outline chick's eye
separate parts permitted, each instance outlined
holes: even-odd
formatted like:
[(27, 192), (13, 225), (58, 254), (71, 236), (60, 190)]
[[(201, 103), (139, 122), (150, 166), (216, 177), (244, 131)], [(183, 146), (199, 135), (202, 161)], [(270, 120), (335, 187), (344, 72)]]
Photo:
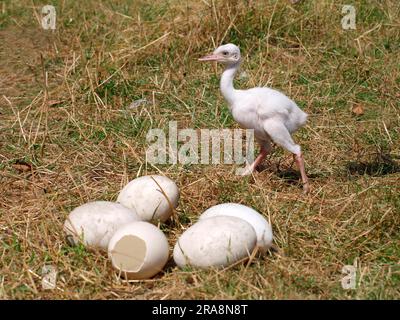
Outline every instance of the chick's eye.
[(226, 52), (225, 50), (223, 53), (224, 56), (227, 56), (228, 54), (227, 50)]

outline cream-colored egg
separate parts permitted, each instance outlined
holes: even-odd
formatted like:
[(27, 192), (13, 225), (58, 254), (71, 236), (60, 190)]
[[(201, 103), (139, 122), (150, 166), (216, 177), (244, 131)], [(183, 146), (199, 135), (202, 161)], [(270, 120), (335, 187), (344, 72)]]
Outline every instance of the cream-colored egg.
[(172, 215), (174, 209), (178, 206), (179, 196), (179, 190), (174, 181), (166, 177), (157, 175), (150, 175), (137, 178), (129, 182), (121, 191), (116, 201), (130, 208), (134, 208), (143, 221), (161, 220), (159, 221), (164, 222)]
[(254, 229), (256, 233), (257, 237), (257, 245), (261, 251), (265, 251), (272, 246), (273, 238), (272, 227), (264, 217), (259, 213), (255, 210), (247, 206), (241, 204), (233, 203), (224, 203), (211, 207), (202, 213), (199, 219), (200, 220), (218, 216), (230, 216), (239, 218), (244, 220), (248, 222)]
[(180, 267), (189, 265), (195, 267), (203, 268), (214, 267), (218, 268), (230, 265), (240, 260), (250, 256), (256, 244), (257, 239), (255, 231), (249, 223), (239, 218), (227, 216), (219, 216), (206, 219), (202, 219), (193, 225), (180, 236), (174, 248), (173, 255), (175, 263)]
[(169, 253), (169, 245), (164, 233), (151, 223), (140, 221), (142, 222), (134, 222), (122, 227), (115, 232), (109, 243), (108, 250), (108, 254), (114, 268), (116, 268), (121, 276), (128, 279), (148, 279), (160, 272), (168, 261)]
[(80, 241), (87, 245), (107, 250), (109, 241), (117, 229), (126, 224), (140, 220), (134, 209), (130, 209), (118, 203), (103, 201), (97, 201), (93, 202), (87, 203), (74, 209), (69, 215), (64, 224), (64, 231), (71, 237), (74, 244), (76, 244)]

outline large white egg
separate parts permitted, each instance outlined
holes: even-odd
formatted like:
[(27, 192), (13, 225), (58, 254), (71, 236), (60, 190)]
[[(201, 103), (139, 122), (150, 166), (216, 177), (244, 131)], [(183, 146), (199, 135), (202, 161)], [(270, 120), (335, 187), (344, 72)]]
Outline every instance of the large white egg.
[(257, 237), (257, 245), (263, 252), (272, 246), (273, 238), (272, 227), (264, 217), (259, 213), (255, 210), (247, 206), (235, 203), (224, 203), (211, 207), (202, 213), (199, 219), (201, 220), (213, 217), (220, 216), (230, 216), (239, 218), (244, 220), (248, 222), (254, 229), (256, 233)]
[(71, 236), (74, 243), (75, 244), (82, 240), (84, 244), (102, 249), (107, 250), (109, 241), (116, 230), (122, 226), (129, 223), (140, 220), (134, 209), (130, 209), (118, 203), (103, 201), (97, 201), (93, 202), (87, 203), (74, 209), (69, 215), (64, 224), (64, 231)]
[(114, 268), (116, 268), (121, 276), (128, 279), (148, 279), (160, 272), (168, 261), (169, 253), (169, 245), (164, 233), (151, 223), (141, 221), (131, 223), (118, 229), (109, 242), (108, 250), (108, 254)]
[(166, 177), (157, 175), (150, 175), (137, 178), (129, 182), (121, 191), (116, 201), (130, 208), (134, 208), (143, 221), (152, 221), (150, 220), (165, 222), (172, 214), (174, 209), (178, 206), (179, 196), (179, 190), (174, 181)]
[(222, 216), (199, 220), (183, 233), (179, 238), (174, 248), (173, 255), (175, 263), (180, 267), (189, 265), (190, 266), (202, 268), (215, 267), (217, 268), (227, 266), (251, 255), (256, 243), (257, 239), (255, 231), (251, 225), (245, 221), (236, 217)]

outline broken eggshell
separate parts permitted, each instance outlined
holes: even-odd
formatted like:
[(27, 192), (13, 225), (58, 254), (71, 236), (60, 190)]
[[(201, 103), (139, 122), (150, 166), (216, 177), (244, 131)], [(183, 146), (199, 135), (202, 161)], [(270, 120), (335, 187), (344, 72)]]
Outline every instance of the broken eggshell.
[(148, 279), (160, 272), (168, 261), (169, 253), (169, 245), (164, 233), (151, 223), (140, 221), (142, 222), (134, 222), (122, 227), (115, 232), (109, 243), (108, 250), (108, 254), (113, 266), (121, 276), (127, 279)]
[(84, 204), (72, 210), (64, 224), (64, 229), (71, 244), (75, 245), (80, 241), (87, 245), (107, 250), (109, 241), (117, 229), (126, 224), (136, 221), (140, 221), (139, 217), (136, 213), (134, 209), (130, 209), (118, 203), (103, 201), (97, 201)]
[(256, 244), (257, 238), (254, 228), (247, 222), (239, 218), (228, 216), (219, 216), (200, 220), (184, 232), (179, 238), (174, 248), (173, 255), (174, 261), (179, 267), (190, 266), (201, 268), (207, 268), (212, 267), (221, 268), (232, 264), (240, 260), (250, 256)]
[(158, 221), (165, 222), (172, 214), (174, 209), (178, 206), (179, 196), (179, 190), (174, 181), (166, 177), (157, 175), (152, 175), (148, 176), (143, 176), (130, 181), (121, 191), (116, 201), (130, 208), (134, 208), (143, 221)]
[(213, 217), (220, 216), (230, 216), (239, 218), (244, 220), (250, 224), (254, 229), (256, 233), (257, 237), (257, 245), (262, 252), (268, 249), (272, 246), (273, 238), (272, 227), (264, 217), (259, 213), (255, 210), (247, 206), (241, 204), (233, 203), (225, 203), (211, 207), (202, 213), (199, 219), (201, 220)]

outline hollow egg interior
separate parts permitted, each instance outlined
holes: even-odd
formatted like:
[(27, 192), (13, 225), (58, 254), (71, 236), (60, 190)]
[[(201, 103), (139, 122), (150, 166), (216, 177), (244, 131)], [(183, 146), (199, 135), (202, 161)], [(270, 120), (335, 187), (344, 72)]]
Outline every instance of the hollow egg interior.
[(132, 272), (139, 272), (141, 269), (145, 261), (147, 249), (146, 242), (140, 238), (134, 235), (126, 235), (116, 242), (114, 248), (111, 252), (111, 258), (114, 265), (118, 267), (121, 271)]

